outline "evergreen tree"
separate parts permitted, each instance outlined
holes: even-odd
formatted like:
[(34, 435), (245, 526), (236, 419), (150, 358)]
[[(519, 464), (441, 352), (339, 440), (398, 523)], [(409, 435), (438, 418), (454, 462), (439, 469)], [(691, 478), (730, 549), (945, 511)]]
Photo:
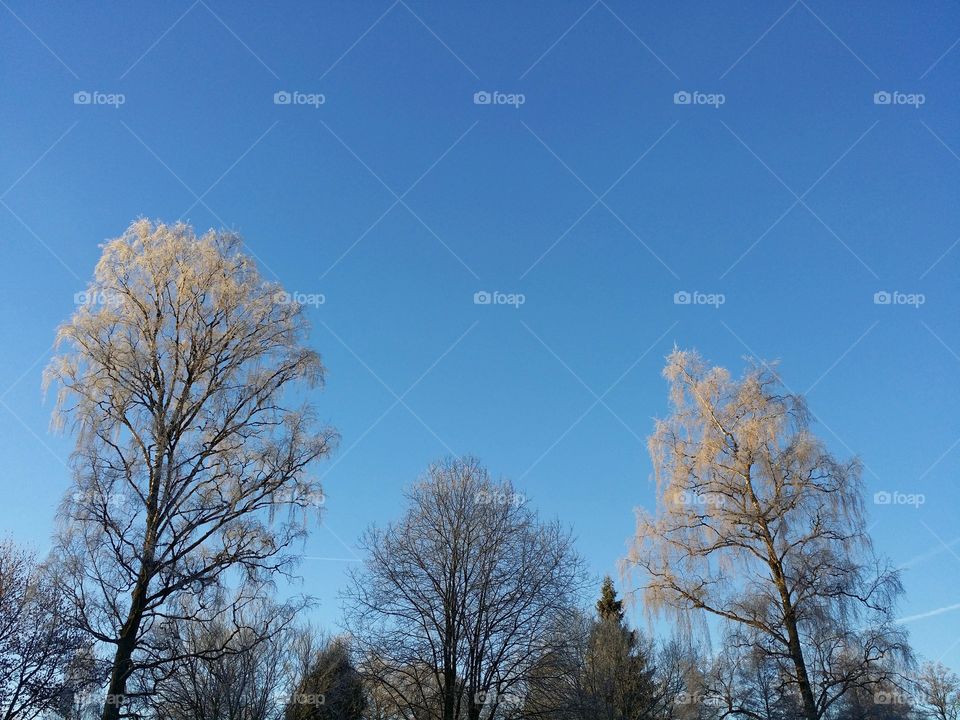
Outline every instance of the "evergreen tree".
[(337, 639), (317, 654), (308, 668), (293, 697), (285, 709), (284, 720), (358, 720), (362, 717), (366, 705), (363, 683), (359, 673), (351, 661), (349, 648), (343, 640)]
[(641, 634), (627, 626), (624, 617), (623, 602), (617, 599), (613, 581), (608, 576), (603, 582), (600, 598), (596, 605), (598, 616), (590, 633), (581, 682), (580, 717), (584, 719), (635, 720), (652, 716), (657, 703), (650, 648)]
[(616, 620), (619, 624), (624, 618), (623, 601), (617, 599), (616, 591), (612, 580), (609, 575), (604, 578), (601, 589), (601, 596), (596, 605), (598, 616), (601, 621), (610, 620)]

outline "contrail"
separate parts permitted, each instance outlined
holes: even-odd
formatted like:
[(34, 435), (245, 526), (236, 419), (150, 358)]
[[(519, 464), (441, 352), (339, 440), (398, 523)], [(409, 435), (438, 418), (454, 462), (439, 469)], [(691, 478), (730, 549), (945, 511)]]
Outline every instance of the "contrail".
[(897, 569), (905, 569), (911, 566), (943, 552), (946, 550), (948, 551), (960, 542), (960, 536), (940, 546), (935, 547), (908, 560), (897, 567)]
[(895, 622), (903, 623), (907, 623), (931, 617), (955, 610), (960, 609), (960, 603), (955, 604), (935, 609), (922, 613), (910, 616), (900, 618)]

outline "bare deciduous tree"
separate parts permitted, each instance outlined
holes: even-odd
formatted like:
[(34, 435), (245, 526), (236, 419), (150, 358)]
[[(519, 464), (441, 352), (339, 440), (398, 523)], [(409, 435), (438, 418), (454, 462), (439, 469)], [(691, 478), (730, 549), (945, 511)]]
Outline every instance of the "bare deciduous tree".
[(875, 560), (865, 528), (859, 463), (837, 461), (809, 430), (809, 418), (802, 398), (787, 393), (769, 365), (752, 366), (741, 380), (733, 380), (723, 368), (709, 366), (695, 353), (674, 350), (663, 373), (671, 385), (672, 415), (658, 422), (649, 443), (657, 477), (658, 505), (655, 516), (639, 510), (636, 543), (628, 560), (644, 576), (643, 595), (652, 611), (668, 611), (686, 623), (707, 613), (738, 626), (790, 676), (807, 720), (818, 720), (851, 688), (882, 681), (876, 670), (907, 651), (905, 639), (892, 620), (895, 601), (902, 591), (897, 574)]
[(528, 673), (522, 716), (526, 720), (580, 720), (582, 710), (585, 706), (583, 677), (590, 649), (591, 633), (595, 623), (588, 614), (578, 609), (573, 609), (558, 616), (551, 631), (551, 636)]
[(704, 666), (707, 654), (704, 648), (691, 643), (689, 638), (682, 638), (675, 635), (658, 647), (655, 679), (659, 704), (657, 716), (666, 720), (705, 720), (715, 715), (714, 708), (702, 702), (714, 694), (709, 686), (709, 670)]
[[(105, 246), (84, 304), (57, 332), (62, 352), (51, 361), (45, 380), (58, 386), (56, 422), (72, 419), (77, 439), (73, 461), (75, 490), (63, 505), (57, 549), (67, 580), (63, 585), (86, 632), (113, 649), (113, 666), (102, 717), (106, 720), (120, 718), (130, 674), (168, 661), (144, 642), (158, 622), (187, 617), (202, 619), (220, 613), (225, 578), (239, 582), (238, 604), (246, 603), (276, 572), (289, 572), (295, 559), (288, 549), (304, 530), (306, 517), (292, 510), (312, 506), (320, 489), (307, 472), (309, 464), (329, 453), (335, 433), (315, 425), (313, 412), (294, 391), (323, 380), (320, 357), (302, 344), (307, 327), (302, 309), (272, 283), (264, 281), (234, 235), (210, 232), (198, 238), (186, 224), (169, 226), (141, 220)], [(278, 509), (290, 509), (285, 519), (273, 517)]]
[(83, 633), (66, 622), (71, 610), (42, 566), (38, 565), (32, 555), (8, 540), (0, 542), (0, 717), (4, 720), (31, 720), (46, 712), (59, 709), (98, 680), (96, 664), (91, 661), (89, 642)]
[(800, 720), (803, 716), (796, 685), (768, 649), (741, 642), (741, 637), (735, 630), (724, 636), (722, 649), (714, 659), (703, 679), (701, 695), (714, 701), (722, 714), (753, 720)]
[(384, 685), (399, 706), (419, 720), (451, 720), (509, 716), (505, 711), (519, 709), (522, 689), (536, 657), (542, 652), (557, 614), (570, 608), (573, 593), (583, 584), (581, 562), (573, 550), (571, 536), (556, 522), (543, 522), (520, 494), (508, 483), (494, 482), (475, 459), (437, 463), (408, 493), (410, 507), (402, 519), (384, 529), (371, 528), (362, 539), (368, 558), (363, 569), (355, 573), (346, 597), (350, 627), (369, 668), (377, 668), (371, 681)]
[(921, 668), (915, 681), (917, 701), (921, 711), (934, 720), (958, 720), (960, 716), (960, 677), (941, 663), (927, 662)]
[(282, 718), (285, 698), (290, 693), (296, 670), (294, 646), (299, 633), (292, 623), (300, 604), (279, 605), (271, 601), (250, 604), (239, 613), (225, 612), (211, 619), (168, 623), (151, 638), (151, 642), (164, 644), (167, 656), (178, 659), (133, 677), (138, 708), (158, 720), (278, 720)]

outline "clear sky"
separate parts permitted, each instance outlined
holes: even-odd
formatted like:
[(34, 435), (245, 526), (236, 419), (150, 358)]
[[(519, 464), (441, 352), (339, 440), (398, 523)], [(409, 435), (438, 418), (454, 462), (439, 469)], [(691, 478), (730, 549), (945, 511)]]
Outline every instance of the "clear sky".
[[(98, 245), (140, 216), (239, 230), (267, 276), (326, 302), (307, 308), (330, 375), (316, 402), (344, 439), (334, 459), (320, 468), (328, 495), (325, 519), (307, 542), (303, 588), (320, 599), (319, 619), (332, 628), (340, 615), (336, 596), (361, 528), (399, 515), (402, 489), (432, 460), (451, 453), (475, 453), (498, 475), (512, 478), (546, 514), (570, 522), (595, 573), (614, 572), (633, 528), (633, 507), (654, 504), (646, 438), (667, 404), (662, 359), (675, 342), (739, 372), (746, 354), (779, 360), (788, 386), (807, 395), (820, 433), (838, 454), (863, 458), (875, 542), (903, 571), (908, 596), (901, 610), (921, 654), (960, 667), (960, 424), (958, 420), (960, 217), (960, 10), (955, 3), (861, 2), (632, 3), (621, 0), (472, 3), (416, 0), (300, 3), (175, 2), (42, 4), (5, 0), (0, 3), (0, 338), (0, 528), (43, 551), (48, 545), (54, 509), (68, 482), (69, 438), (51, 436), (39, 382), (56, 326), (71, 313), (99, 255)], [(496, 302), (475, 304), (475, 293), (497, 291)]]

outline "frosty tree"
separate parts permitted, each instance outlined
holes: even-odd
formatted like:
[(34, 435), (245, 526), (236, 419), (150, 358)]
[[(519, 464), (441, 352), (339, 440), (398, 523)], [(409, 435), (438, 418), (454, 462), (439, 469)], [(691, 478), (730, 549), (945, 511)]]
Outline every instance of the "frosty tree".
[(669, 356), (664, 374), (670, 385), (671, 415), (658, 423), (649, 443), (657, 478), (658, 506), (655, 515), (639, 511), (635, 546), (628, 561), (641, 572), (645, 602), (655, 611), (667, 611), (688, 624), (707, 613), (730, 623), (726, 642), (761, 651), (799, 701), (806, 720), (819, 720), (850, 688), (878, 686), (889, 678), (893, 661), (908, 651), (905, 640), (893, 623), (894, 604), (902, 589), (896, 574), (874, 558), (864, 519), (859, 463), (835, 459), (809, 428), (809, 417), (802, 398), (788, 392), (767, 364), (754, 365), (737, 381), (724, 368), (710, 366), (695, 353), (676, 350)]
[(318, 354), (304, 346), (306, 323), (301, 307), (260, 275), (235, 235), (211, 231), (198, 237), (189, 226), (156, 224), (140, 219), (120, 237), (105, 244), (84, 304), (58, 331), (58, 351), (44, 379), (58, 388), (55, 423), (70, 421), (76, 437), (73, 488), (61, 510), (57, 549), (67, 581), (63, 585), (82, 628), (112, 649), (113, 663), (102, 718), (119, 719), (126, 703), (127, 680), (140, 669), (155, 669), (177, 658), (158, 631), (182, 618), (202, 619), (241, 608), (276, 573), (292, 570), (291, 544), (305, 531), (306, 513), (291, 511), (313, 505), (321, 489), (307, 473), (310, 463), (329, 454), (335, 433), (316, 424), (312, 408), (295, 391), (322, 381), (324, 371)]

